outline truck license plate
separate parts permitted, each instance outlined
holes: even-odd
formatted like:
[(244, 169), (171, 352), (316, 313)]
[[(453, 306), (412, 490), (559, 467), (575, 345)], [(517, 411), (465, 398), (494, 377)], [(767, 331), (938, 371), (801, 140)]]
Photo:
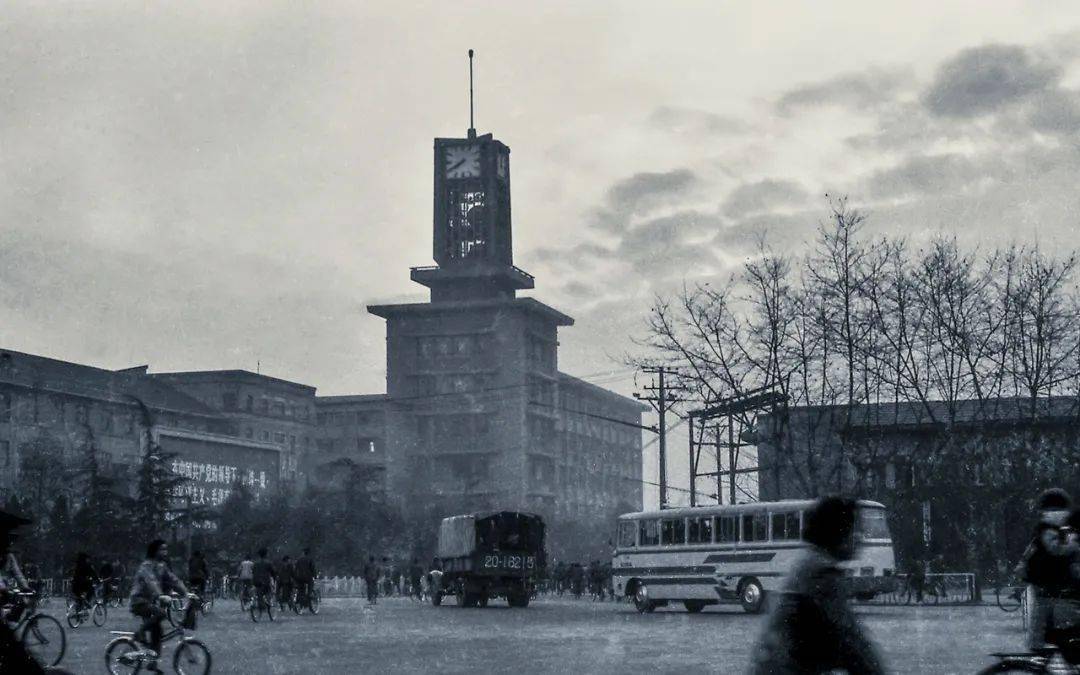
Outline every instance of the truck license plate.
[(535, 567), (535, 557), (512, 554), (489, 554), (484, 556), (483, 567), (486, 569), (505, 569), (515, 571), (532, 571)]

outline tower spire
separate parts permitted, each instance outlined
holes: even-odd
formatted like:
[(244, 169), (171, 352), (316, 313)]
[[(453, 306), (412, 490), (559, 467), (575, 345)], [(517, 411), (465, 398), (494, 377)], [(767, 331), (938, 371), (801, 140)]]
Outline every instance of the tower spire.
[(476, 132), (474, 122), (474, 106), (473, 83), (473, 67), (474, 49), (468, 49), (469, 67), (469, 117), (470, 117), (468, 133), (468, 138), (476, 138)]

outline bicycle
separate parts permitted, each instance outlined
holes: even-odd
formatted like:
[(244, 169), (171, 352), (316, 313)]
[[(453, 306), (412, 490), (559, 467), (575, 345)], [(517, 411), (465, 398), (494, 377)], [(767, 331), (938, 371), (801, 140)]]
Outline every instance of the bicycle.
[[(190, 595), (187, 604), (183, 606), (183, 619), (178, 626), (166, 632), (162, 637), (162, 645), (174, 639), (179, 640), (172, 659), (172, 669), (179, 675), (205, 675), (210, 672), (212, 659), (209, 649), (200, 640), (188, 636), (186, 632), (195, 628), (199, 596)], [(161, 656), (152, 649), (137, 632), (123, 631), (110, 631), (116, 637), (107, 644), (105, 650), (105, 659), (108, 672), (114, 675), (129, 673), (141, 673)], [(169, 609), (172, 605), (171, 601), (164, 606)]]
[(1020, 609), (1023, 603), (1027, 585), (1021, 583), (1015, 578), (1010, 576), (1004, 585), (998, 585), (995, 592), (997, 605), (1001, 609), (1006, 612), (1014, 612)]
[(273, 599), (269, 589), (256, 588), (253, 601), (249, 604), (249, 612), (252, 622), (259, 622), (261, 615), (265, 612), (270, 621), (274, 622), (273, 607)]
[(996, 673), (1022, 672), (1027, 673), (1052, 673), (1058, 675), (1080, 675), (1080, 630), (1076, 627), (1052, 630), (1048, 636), (1051, 643), (1044, 647), (1027, 652), (991, 654), (999, 661), (979, 671), (978, 675), (988, 675)]
[(248, 612), (252, 601), (251, 591), (252, 587), (249, 582), (247, 583), (242, 583), (239, 593), (240, 608), (242, 612)]
[(103, 626), (107, 619), (107, 607), (102, 598), (101, 588), (99, 583), (95, 588), (93, 598), (89, 603), (82, 597), (69, 598), (67, 605), (67, 611), (66, 620), (69, 626), (74, 630), (91, 618), (95, 626), (99, 627)]
[(200, 597), (199, 609), (204, 616), (212, 612), (214, 605), (214, 595), (212, 582), (208, 581), (203, 584), (202, 588), (198, 589), (198, 593)]
[(321, 601), (321, 592), (316, 584), (310, 584), (310, 592), (304, 593), (305, 586), (301, 585), (296, 592), (297, 598), (294, 607), (294, 613), (299, 614), (306, 609), (313, 615), (318, 614)]
[[(16, 601), (5, 604), (0, 610), (0, 614), (22, 645), (38, 662), (47, 667), (56, 666), (62, 659), (66, 651), (66, 633), (58, 620), (51, 616), (38, 612), (38, 603), (36, 595), (31, 592), (16, 592)], [(10, 617), (20, 606), (22, 611), (19, 620), (12, 625)]]

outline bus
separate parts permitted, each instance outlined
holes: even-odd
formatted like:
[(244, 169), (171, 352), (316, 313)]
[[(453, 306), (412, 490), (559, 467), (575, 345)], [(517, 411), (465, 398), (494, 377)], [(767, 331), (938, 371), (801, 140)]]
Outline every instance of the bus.
[[(767, 593), (781, 589), (784, 579), (808, 546), (802, 539), (804, 514), (816, 504), (814, 500), (788, 500), (742, 504), (668, 509), (620, 515), (612, 564), (615, 596), (631, 598), (639, 612), (644, 613), (680, 601), (688, 612), (697, 613), (709, 605), (734, 601), (740, 603), (747, 613), (763, 612)], [(862, 601), (895, 589), (895, 557), (883, 504), (860, 499), (857, 503), (856, 535), (857, 550), (855, 559), (842, 563), (853, 595)]]

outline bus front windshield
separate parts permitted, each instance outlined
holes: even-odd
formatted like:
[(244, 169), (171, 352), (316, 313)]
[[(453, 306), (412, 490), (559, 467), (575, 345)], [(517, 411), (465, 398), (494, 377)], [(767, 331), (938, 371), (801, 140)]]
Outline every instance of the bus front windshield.
[(884, 508), (868, 507), (859, 507), (858, 514), (857, 534), (863, 539), (891, 539), (886, 520)]

